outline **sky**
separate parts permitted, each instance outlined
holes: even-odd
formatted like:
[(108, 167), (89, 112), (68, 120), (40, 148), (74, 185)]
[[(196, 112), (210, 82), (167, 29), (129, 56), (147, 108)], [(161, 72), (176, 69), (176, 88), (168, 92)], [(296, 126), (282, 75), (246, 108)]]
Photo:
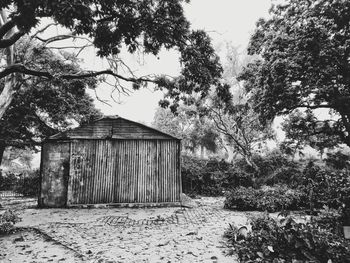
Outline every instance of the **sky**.
[[(242, 50), (246, 48), (251, 34), (254, 30), (256, 21), (262, 17), (268, 17), (268, 12), (273, 0), (191, 0), (190, 4), (185, 4), (184, 7), (186, 16), (191, 23), (193, 29), (204, 29), (212, 39), (213, 46), (220, 51), (220, 46), (230, 43)], [(161, 92), (152, 92), (152, 87), (135, 92), (129, 96), (120, 96), (121, 103), (116, 103), (110, 98), (111, 88), (102, 84), (97, 91), (98, 97), (102, 100), (107, 100), (108, 105), (96, 99), (95, 105), (106, 115), (118, 115), (136, 121), (151, 124), (159, 101), (163, 95)], [(137, 70), (136, 73), (141, 75), (152, 74), (167, 74), (173, 76), (178, 76), (180, 69), (178, 61), (178, 54), (174, 51), (162, 51), (158, 57), (148, 56), (144, 57), (125, 55), (125, 60), (133, 69)], [(109, 65), (97, 58), (91, 52), (84, 55), (86, 68), (103, 69)]]

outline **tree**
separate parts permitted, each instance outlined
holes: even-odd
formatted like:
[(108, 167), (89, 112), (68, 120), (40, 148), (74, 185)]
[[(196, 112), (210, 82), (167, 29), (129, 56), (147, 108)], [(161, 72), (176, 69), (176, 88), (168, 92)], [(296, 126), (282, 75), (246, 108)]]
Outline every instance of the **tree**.
[(258, 115), (254, 112), (249, 104), (242, 98), (238, 100), (232, 100), (229, 105), (223, 103), (218, 99), (214, 98), (211, 105), (208, 108), (210, 118), (214, 121), (216, 129), (223, 137), (226, 144), (232, 148), (235, 153), (241, 155), (249, 166), (253, 168), (256, 171), (260, 170), (254, 162), (253, 157), (256, 152), (260, 150), (266, 141), (275, 137), (270, 125), (261, 125)]
[(314, 118), (309, 120), (317, 123), (319, 135), (324, 127), (324, 134), (329, 134), (330, 129), (333, 135), (339, 138), (350, 147), (350, 14), (350, 2), (341, 0), (289, 0), (284, 3), (271, 8), (271, 18), (267, 20), (259, 20), (255, 31), (251, 38), (248, 50), (249, 54), (259, 55), (261, 58), (248, 65), (240, 76), (240, 80), (244, 80), (246, 89), (250, 94), (254, 108), (260, 115), (262, 121), (271, 121), (275, 116), (289, 114), (296, 110), (308, 110), (328, 109), (333, 118), (321, 120)]
[(241, 84), (237, 79), (243, 67), (254, 58), (238, 52), (238, 49), (229, 44), (226, 47), (226, 62), (223, 75), (226, 84), (219, 87), (218, 92), (212, 94), (204, 106), (218, 133), (222, 135), (224, 143), (236, 153), (243, 157), (248, 165), (258, 172), (258, 166), (254, 163), (253, 156), (265, 144), (268, 139), (272, 139), (274, 135), (270, 124), (262, 125), (257, 114), (253, 110), (247, 96)]
[(21, 149), (13, 147), (8, 147), (5, 152), (3, 156), (2, 164), (9, 167), (14, 160), (18, 160), (26, 169), (30, 169), (31, 167), (31, 163), (33, 159), (33, 152), (29, 149)]
[(333, 131), (329, 122), (325, 121), (319, 121), (311, 110), (306, 110), (305, 113), (298, 110), (295, 110), (283, 121), (281, 125), (286, 137), (285, 141), (281, 145), (282, 151), (294, 157), (294, 156), (298, 150), (301, 155), (304, 147), (309, 146), (315, 149), (320, 153), (321, 159), (325, 150), (326, 149), (332, 149), (340, 143), (340, 138), (333, 135)]
[[(0, 77), (4, 82), (0, 97), (0, 119), (5, 113), (18, 89), (14, 82), (14, 76), (18, 75), (39, 77), (52, 81), (60, 80), (67, 81), (99, 76), (114, 78), (114, 88), (120, 92), (125, 91), (124, 83), (132, 83), (134, 90), (153, 82), (159, 89), (167, 88), (166, 100), (161, 101), (163, 106), (172, 105), (172, 110), (176, 110), (180, 100), (195, 92), (205, 96), (211, 85), (218, 83), (222, 69), (211, 45), (210, 39), (204, 31), (192, 31), (183, 11), (182, 3), (189, 0), (154, 0), (126, 1), (112, 0), (108, 1), (100, 0), (83, 0), (79, 1), (61, 0), (43, 1), (3, 0), (0, 4), (0, 48), (6, 56), (2, 57), (0, 61), (1, 70)], [(74, 73), (68, 72), (64, 73), (38, 69), (19, 62), (15, 59), (15, 43), (25, 35), (42, 42), (47, 49), (54, 49), (53, 44), (72, 39), (83, 42), (82, 46), (76, 47), (76, 55), (86, 48), (92, 46), (96, 48), (98, 56), (107, 59), (110, 67), (102, 71), (84, 70)], [(165, 76), (136, 76), (133, 72), (124, 62), (122, 58), (122, 49), (132, 54), (136, 52), (157, 55), (162, 48), (169, 49), (175, 49), (179, 51), (182, 68), (180, 76), (173, 78)], [(43, 33), (55, 24), (69, 31), (65, 34), (60, 34), (44, 38)], [(45, 19), (49, 19), (53, 22), (39, 28), (40, 23)], [(125, 75), (120, 74), (122, 68), (126, 71)], [(60, 49), (65, 48), (59, 45)]]
[(212, 122), (206, 116), (198, 114), (197, 108), (193, 105), (189, 106), (184, 105), (180, 105), (177, 114), (174, 114), (170, 109), (166, 109), (159, 107), (156, 112), (154, 118), (153, 126), (165, 132), (182, 139), (182, 145), (184, 150), (188, 150), (194, 153), (196, 149), (200, 149), (202, 154), (204, 148), (214, 153), (217, 151), (218, 143), (218, 135)]
[[(101, 116), (101, 113), (95, 109), (92, 98), (86, 92), (86, 88), (95, 89), (97, 81), (95, 78), (73, 79), (74, 80), (57, 79), (54, 81), (49, 81), (36, 76), (29, 78), (16, 73), (14, 80), (17, 86), (17, 92), (15, 93), (7, 111), (0, 120), (0, 165), (4, 151), (8, 147), (34, 149), (46, 137), (70, 127), (75, 124), (81, 124)], [(74, 74), (81, 71), (76, 57), (69, 53), (64, 52), (58, 53), (54, 53), (50, 50), (45, 48), (41, 43), (21, 40), (17, 46), (17, 50), (16, 59), (24, 65), (29, 65), (33, 69), (43, 69), (55, 72)], [(5, 85), (4, 81), (0, 81), (0, 90)]]

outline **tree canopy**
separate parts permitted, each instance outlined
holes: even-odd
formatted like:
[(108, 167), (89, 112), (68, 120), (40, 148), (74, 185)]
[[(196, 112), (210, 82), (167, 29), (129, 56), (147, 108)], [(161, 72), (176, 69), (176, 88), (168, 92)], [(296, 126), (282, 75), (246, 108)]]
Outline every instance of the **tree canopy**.
[(350, 146), (350, 2), (341, 0), (289, 0), (284, 3), (271, 8), (271, 18), (267, 20), (261, 19), (257, 24), (255, 32), (251, 38), (248, 50), (249, 54), (258, 54), (260, 58), (247, 66), (239, 78), (245, 81), (245, 88), (250, 94), (255, 110), (259, 113), (263, 121), (268, 121), (279, 115), (289, 114), (297, 109), (329, 109), (329, 113), (334, 116), (327, 119), (317, 120), (318, 133), (323, 128), (329, 134), (330, 128), (334, 136), (340, 137), (343, 142)]
[[(0, 120), (0, 163), (3, 152), (6, 147), (11, 146), (19, 148), (33, 148), (37, 145), (46, 137), (70, 127), (74, 124), (80, 124), (100, 116), (101, 114), (94, 106), (92, 97), (85, 92), (87, 88), (94, 89), (98, 80), (94, 78), (75, 79), (71, 80), (59, 79), (51, 81), (37, 77), (27, 78), (21, 75), (16, 75), (16, 84), (18, 88), (8, 109), (4, 115)], [(81, 70), (78, 64), (78, 60), (69, 53), (65, 53), (57, 54), (45, 48), (39, 42), (33, 42), (28, 41), (19, 41), (17, 49), (17, 60), (24, 64), (36, 69), (43, 69), (55, 72), (69, 73), (73, 74)], [(4, 85), (4, 81), (0, 81), (0, 89)]]
[[(210, 39), (205, 32), (200, 30), (194, 31), (190, 29), (190, 24), (184, 15), (182, 4), (189, 1), (179, 0), (157, 0), (125, 1), (113, 0), (109, 1), (97, 0), (91, 0), (71, 1), (67, 0), (40, 1), (5, 0), (0, 3), (1, 16), (0, 23), (0, 49), (6, 49), (6, 56), (1, 59), (0, 79), (5, 79), (7, 83), (0, 94), (0, 117), (2, 116), (16, 92), (10, 82), (13, 74), (19, 74), (39, 77), (54, 81), (58, 79), (69, 80), (106, 75), (115, 77), (115, 88), (123, 92), (123, 83), (128, 82), (133, 83), (133, 88), (138, 88), (150, 82), (155, 84), (160, 89), (167, 89), (166, 100), (162, 101), (163, 107), (172, 104), (172, 109), (176, 110), (179, 100), (185, 100), (194, 92), (206, 96), (211, 85), (218, 83), (222, 71), (218, 57), (211, 46)], [(54, 48), (50, 44), (69, 39), (78, 39), (85, 42), (78, 52), (89, 46), (96, 47), (97, 55), (108, 59), (109, 67), (102, 71), (86, 70), (75, 73), (36, 69), (12, 59), (14, 52), (13, 48), (17, 41), (26, 35), (42, 42), (47, 49)], [(121, 50), (126, 50), (130, 53), (141, 52), (139, 53), (158, 55), (162, 48), (178, 50), (182, 67), (180, 76), (170, 77), (164, 76), (136, 76), (132, 70), (124, 63)], [(60, 34), (44, 38), (43, 33), (54, 24), (69, 30), (69, 34)], [(53, 23), (41, 25), (44, 19), (51, 19)], [(122, 68), (127, 69), (125, 74), (120, 72)]]

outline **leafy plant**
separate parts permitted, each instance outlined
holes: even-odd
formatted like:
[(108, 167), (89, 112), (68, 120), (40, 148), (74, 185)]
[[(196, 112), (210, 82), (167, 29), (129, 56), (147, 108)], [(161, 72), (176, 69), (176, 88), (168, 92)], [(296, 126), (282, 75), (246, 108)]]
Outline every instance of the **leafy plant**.
[(325, 204), (329, 207), (337, 209), (341, 207), (344, 202), (346, 197), (350, 195), (350, 174), (344, 170), (339, 170), (324, 168), (314, 164), (313, 162), (309, 162), (306, 166), (302, 174), (301, 180), (300, 184), (298, 188), (302, 191), (308, 196), (309, 204), (310, 209), (317, 208), (322, 208)]
[(251, 187), (240, 187), (236, 188), (229, 193), (226, 197), (225, 204), (225, 208), (241, 210), (250, 210), (263, 211), (274, 212), (283, 210), (287, 209), (288, 210), (298, 209), (303, 203), (304, 196), (302, 192), (288, 188), (285, 184), (273, 187), (264, 187), (259, 189), (255, 189)]
[(182, 172), (182, 178), (183, 192), (189, 195), (194, 195), (198, 194), (202, 195), (213, 196), (223, 195), (223, 192), (230, 190), (234, 187), (242, 185), (245, 186), (251, 186), (253, 183), (252, 178), (248, 172), (238, 169), (234, 165), (222, 160), (221, 161), (214, 159), (204, 160), (191, 156), (187, 156), (183, 156), (181, 172)]
[(38, 170), (34, 170), (36, 171), (32, 171), (26, 175), (25, 174), (21, 180), (19, 180), (14, 189), (15, 192), (22, 194), (25, 196), (36, 196), (38, 195), (40, 180), (40, 171)]
[(350, 243), (346, 240), (322, 227), (314, 223), (298, 223), (290, 216), (283, 218), (279, 222), (271, 218), (267, 213), (262, 216), (251, 219), (251, 231), (244, 238), (238, 239), (233, 237), (237, 234), (236, 230), (231, 227), (225, 233), (225, 235), (233, 245), (238, 255), (240, 262), (291, 262), (299, 260), (299, 262), (322, 262), (345, 263), (350, 262)]
[(14, 227), (15, 224), (20, 221), (20, 219), (14, 212), (10, 210), (6, 210), (1, 216), (0, 214), (0, 235), (3, 235), (11, 233), (13, 231)]

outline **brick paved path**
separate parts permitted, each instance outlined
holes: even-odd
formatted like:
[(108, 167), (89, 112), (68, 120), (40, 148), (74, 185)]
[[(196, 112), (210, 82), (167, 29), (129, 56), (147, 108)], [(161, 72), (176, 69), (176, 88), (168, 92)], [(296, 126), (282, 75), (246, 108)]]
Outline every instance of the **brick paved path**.
[(239, 225), (246, 224), (246, 217), (239, 213), (211, 207), (201, 207), (190, 209), (178, 209), (166, 217), (157, 216), (153, 218), (133, 219), (127, 216), (114, 215), (102, 216), (89, 223), (51, 223), (39, 226), (41, 230), (65, 246), (81, 254), (85, 261), (96, 262), (237, 262), (231, 257), (226, 257), (223, 253), (227, 248), (222, 237), (223, 232), (230, 222)]
[[(92, 209), (19, 209), (22, 221), (16, 224), (20, 227), (32, 227), (51, 239), (51, 250), (62, 248), (60, 253), (66, 251), (67, 255), (67, 262), (198, 262), (236, 262), (234, 257), (226, 257), (224, 253), (228, 249), (222, 236), (228, 224), (245, 225), (247, 221), (246, 213), (230, 211), (222, 209), (222, 199), (213, 199), (215, 203), (206, 203), (207, 199), (202, 198), (196, 208), (164, 208), (132, 209), (128, 208)], [(47, 248), (39, 249), (34, 246), (33, 253), (29, 254), (26, 262), (43, 262), (37, 259), (48, 256)], [(20, 252), (14, 243), (13, 248), (13, 255)], [(56, 258), (50, 258), (51, 262), (58, 262)], [(33, 248), (29, 243), (28, 250)], [(30, 255), (37, 255), (37, 257), (30, 257)], [(25, 262), (13, 260), (11, 262)], [(53, 247), (52, 241), (57, 246)], [(25, 245), (25, 241), (21, 245)]]
[(206, 223), (210, 220), (217, 220), (221, 218), (225, 214), (222, 209), (214, 208), (203, 207), (199, 208), (191, 209), (185, 208), (174, 211), (176, 212), (170, 216), (164, 217), (159, 216), (155, 218), (149, 219), (142, 219), (136, 220), (129, 218), (125, 216), (104, 216), (97, 219), (97, 222), (108, 225), (113, 226), (138, 226), (145, 225), (149, 226), (154, 225), (180, 224), (184, 225), (189, 224), (201, 224)]

